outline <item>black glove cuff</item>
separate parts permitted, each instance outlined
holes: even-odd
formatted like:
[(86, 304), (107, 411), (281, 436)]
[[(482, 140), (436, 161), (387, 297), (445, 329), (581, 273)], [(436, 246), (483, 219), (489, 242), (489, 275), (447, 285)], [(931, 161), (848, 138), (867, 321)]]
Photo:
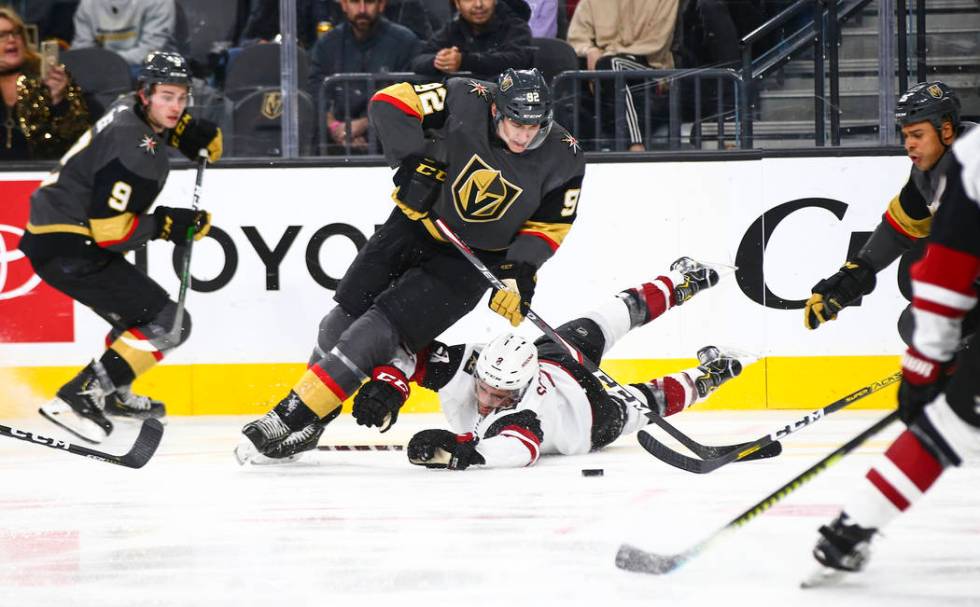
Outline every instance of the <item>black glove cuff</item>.
[(401, 203), (418, 212), (425, 212), (431, 209), (437, 200), (446, 177), (446, 164), (428, 157), (410, 156), (405, 158), (393, 177), (393, 182), (398, 188), (397, 198)]

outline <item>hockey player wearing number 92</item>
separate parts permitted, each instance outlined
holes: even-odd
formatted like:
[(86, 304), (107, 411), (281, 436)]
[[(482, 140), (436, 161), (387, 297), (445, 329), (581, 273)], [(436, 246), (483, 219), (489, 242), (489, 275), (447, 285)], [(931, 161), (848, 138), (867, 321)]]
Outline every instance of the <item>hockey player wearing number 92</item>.
[(494, 83), (465, 78), (451, 78), (444, 84), (395, 84), (375, 93), (368, 108), (370, 123), (384, 146), (385, 157), (395, 171), (393, 199), (395, 208), (358, 254), (336, 290), (334, 307), (322, 320), (308, 370), (273, 410), (242, 428), (246, 438), (236, 451), (242, 462), (257, 454), (281, 459), (315, 446), (326, 424), (340, 414), (342, 402), (355, 393), (365, 380), (375, 377), (401, 346), (416, 353), (474, 308), (489, 287), (484, 277), (450, 244), (443, 239), (433, 220), (442, 219), (508, 287), (491, 293), (490, 307), (516, 326), (527, 312), (536, 286), (536, 272), (557, 250), (575, 221), (585, 167), (584, 156), (575, 138), (553, 120), (551, 91), (538, 70), (507, 70)]
[(141, 418), (165, 416), (164, 403), (131, 392), (130, 384), (190, 336), (190, 315), (184, 312), (180, 329), (175, 331), (177, 305), (163, 288), (124, 258), (124, 254), (154, 239), (169, 239), (176, 247), (185, 246), (191, 228), (197, 241), (210, 230), (210, 213), (183, 208), (158, 207), (151, 213), (147, 212), (165, 185), (170, 163), (165, 145), (171, 145), (193, 160), (205, 149), (211, 162), (218, 161), (222, 152), (222, 132), (211, 122), (192, 118), (186, 111), (190, 89), (190, 72), (186, 60), (176, 53), (150, 52), (142, 64), (135, 93), (116, 102), (94, 126), (83, 134), (31, 197), (29, 221), (20, 245), (40, 279), (91, 309), (111, 325), (105, 352), (59, 389), (56, 397), (39, 410), (44, 417), (87, 441), (99, 443), (113, 431), (113, 424), (104, 414)]

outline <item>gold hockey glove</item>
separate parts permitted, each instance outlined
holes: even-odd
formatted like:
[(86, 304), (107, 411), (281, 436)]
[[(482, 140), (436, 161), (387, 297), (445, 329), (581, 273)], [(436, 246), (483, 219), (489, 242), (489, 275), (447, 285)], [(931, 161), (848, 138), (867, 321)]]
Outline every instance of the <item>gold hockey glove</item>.
[(191, 160), (196, 160), (201, 149), (205, 149), (208, 154), (208, 160), (212, 163), (216, 162), (222, 157), (223, 149), (223, 138), (221, 130), (212, 122), (202, 119), (195, 119), (185, 112), (171, 133), (170, 144)]
[(812, 289), (812, 294), (805, 304), (804, 323), (807, 329), (815, 329), (824, 323), (835, 319), (840, 310), (855, 303), (863, 296), (872, 292), (876, 284), (875, 270), (865, 261), (858, 259), (854, 261), (847, 261), (837, 273), (817, 283)]
[(520, 324), (530, 307), (530, 303), (534, 293), (536, 282), (536, 269), (533, 265), (522, 262), (506, 261), (496, 267), (494, 273), (499, 278), (506, 288), (502, 290), (494, 289), (489, 300), (489, 308), (504, 317), (515, 327)]

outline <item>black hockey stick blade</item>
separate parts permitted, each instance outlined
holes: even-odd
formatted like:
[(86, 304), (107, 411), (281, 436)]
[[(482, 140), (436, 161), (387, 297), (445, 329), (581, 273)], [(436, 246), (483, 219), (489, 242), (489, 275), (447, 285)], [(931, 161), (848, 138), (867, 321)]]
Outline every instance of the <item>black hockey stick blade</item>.
[(736, 448), (712, 458), (696, 459), (680, 453), (663, 444), (645, 430), (638, 431), (637, 437), (641, 446), (656, 458), (670, 465), (697, 474), (705, 474), (734, 461), (742, 461), (772, 456), (766, 454), (781, 439), (843, 408), (900, 380), (902, 374), (898, 372), (865, 386), (825, 407), (807, 414), (804, 418), (751, 442), (743, 443)]
[(146, 419), (143, 423), (138, 436), (134, 444), (126, 454), (119, 456), (99, 451), (57, 439), (45, 437), (37, 434), (0, 425), (0, 435), (18, 439), (30, 443), (64, 451), (92, 459), (135, 469), (143, 467), (154, 455), (162, 439), (163, 433), (163, 426), (158, 419)]
[(143, 467), (154, 455), (161, 442), (164, 430), (162, 423), (157, 419), (145, 419), (136, 440), (129, 452), (119, 458), (119, 464), (128, 467), (138, 469)]
[(727, 524), (696, 544), (682, 552), (674, 554), (659, 554), (645, 551), (628, 544), (622, 544), (616, 555), (616, 566), (625, 570), (660, 575), (672, 572), (771, 508), (777, 503), (858, 448), (870, 438), (883, 430), (899, 418), (897, 411), (893, 411), (856, 436), (734, 518)]

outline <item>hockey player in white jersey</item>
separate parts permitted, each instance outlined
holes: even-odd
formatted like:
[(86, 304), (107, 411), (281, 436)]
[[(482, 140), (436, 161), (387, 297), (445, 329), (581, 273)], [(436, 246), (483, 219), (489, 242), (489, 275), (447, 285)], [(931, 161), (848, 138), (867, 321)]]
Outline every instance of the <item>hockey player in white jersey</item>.
[(952, 161), (944, 176), (944, 193), (923, 258), (912, 266), (914, 333), (902, 363), (903, 378), (899, 391), (899, 417), (908, 427), (868, 472), (859, 489), (847, 498), (844, 509), (835, 520), (819, 529), (820, 537), (812, 552), (821, 568), (803, 583), (804, 587), (819, 586), (865, 568), (870, 555), (870, 544), (882, 528), (920, 499), (948, 467), (980, 460), (980, 346), (976, 341), (975, 329), (964, 320), (976, 312), (980, 279), (980, 130), (975, 129), (954, 144)]
[[(709, 345), (698, 352), (700, 366), (661, 378), (626, 386), (641, 404), (637, 408), (612, 394), (565, 349), (544, 336), (533, 343), (519, 335), (505, 334), (486, 344), (464, 344), (448, 346), (435, 342), (416, 356), (405, 355), (375, 373), (375, 377), (361, 388), (354, 402), (354, 416), (359, 424), (387, 429), (395, 420), (412, 382), (438, 392), (450, 429), (427, 429), (413, 435), (406, 452), (412, 464), (460, 470), (473, 466), (518, 467), (534, 464), (542, 454), (584, 454), (604, 447), (623, 435), (633, 433), (648, 423), (647, 410), (664, 417), (678, 412), (706, 398), (716, 388), (742, 371), (743, 362)], [(623, 291), (592, 312), (559, 327), (557, 333), (596, 363), (627, 331), (645, 324), (718, 282), (717, 271), (685, 257), (672, 264), (671, 271), (645, 284)]]

